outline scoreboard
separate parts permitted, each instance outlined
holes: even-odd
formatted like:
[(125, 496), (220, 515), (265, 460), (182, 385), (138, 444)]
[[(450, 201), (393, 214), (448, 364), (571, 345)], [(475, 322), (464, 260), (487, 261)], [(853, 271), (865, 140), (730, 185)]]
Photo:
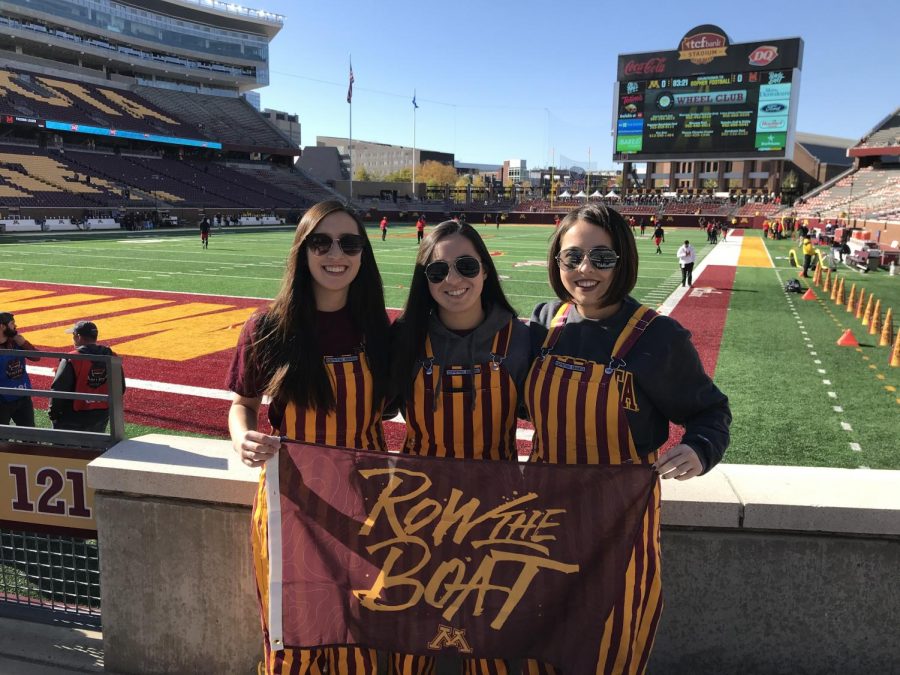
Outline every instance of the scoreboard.
[(619, 56), (619, 80), (616, 84), (614, 161), (725, 159), (788, 159), (792, 156), (800, 73), (801, 39), (771, 40), (762, 43), (730, 44), (720, 28), (702, 25), (685, 35), (678, 51)]

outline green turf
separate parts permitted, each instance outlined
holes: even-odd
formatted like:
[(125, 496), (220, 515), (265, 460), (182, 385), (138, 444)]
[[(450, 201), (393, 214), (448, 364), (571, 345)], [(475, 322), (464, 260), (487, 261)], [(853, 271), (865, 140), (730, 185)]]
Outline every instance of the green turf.
[[(776, 269), (739, 268), (714, 380), (731, 398), (734, 415), (732, 445), (727, 454), (728, 462), (843, 467), (900, 468), (900, 427), (897, 423), (900, 399), (900, 369), (888, 366), (889, 349), (877, 346), (877, 337), (868, 335), (856, 319), (817, 290), (819, 301), (804, 301), (794, 293), (790, 297), (798, 317), (794, 317), (782, 284), (798, 272), (787, 263), (788, 242), (768, 242)], [(859, 283), (889, 298), (896, 298), (897, 279), (882, 272), (863, 275)], [(835, 345), (837, 340), (846, 328), (852, 329), (860, 344), (859, 350)], [(859, 278), (845, 268), (846, 279)], [(851, 442), (858, 445), (859, 451), (852, 450)]]
[[(213, 231), (208, 250), (201, 249), (199, 236), (192, 232), (121, 233), (99, 237), (69, 237), (0, 239), (0, 258), (6, 278), (48, 282), (270, 298), (278, 291), (294, 230), (285, 228), (276, 230), (249, 232), (230, 230)], [(521, 316), (529, 316), (535, 304), (552, 296), (547, 280), (545, 261), (551, 226), (478, 226), (489, 250), (500, 254), (493, 257), (508, 297)], [(404, 305), (417, 250), (415, 231), (413, 225), (392, 226), (384, 243), (375, 225), (369, 231), (384, 284), (387, 306), (398, 308)], [(663, 255), (655, 255), (649, 235), (637, 238), (642, 262), (635, 297), (650, 304), (659, 304), (681, 281), (675, 254), (684, 233), (672, 230)], [(711, 248), (700, 244), (700, 233), (691, 229), (700, 261)]]
[[(786, 262), (790, 242), (767, 242), (777, 269), (738, 269), (715, 379), (731, 399), (734, 415), (733, 442), (725, 461), (745, 463), (900, 468), (897, 394), (884, 387), (900, 388), (900, 369), (886, 367), (887, 349), (874, 347), (847, 313), (835, 312), (838, 323), (827, 314), (822, 303), (793, 301), (818, 354), (811, 357), (781, 289), (784, 281), (797, 272)], [(0, 255), (7, 278), (38, 281), (269, 298), (277, 291), (292, 238), (291, 228), (261, 231), (213, 231), (209, 250), (202, 250), (194, 232), (117, 233), (99, 236), (0, 239)], [(507, 293), (520, 314), (527, 317), (537, 302), (551, 298), (544, 264), (551, 226), (477, 226), (492, 253)], [(700, 261), (711, 250), (698, 230), (672, 230), (662, 255), (655, 255), (649, 234), (637, 239), (642, 266), (635, 296), (652, 307), (662, 302), (681, 281), (674, 253), (681, 241), (689, 237), (697, 248)], [(392, 225), (385, 243), (374, 225), (369, 231), (385, 285), (387, 306), (403, 307), (417, 248), (414, 227)], [(863, 275), (846, 269), (841, 273), (900, 310), (900, 279), (880, 272)], [(852, 327), (863, 344), (862, 353), (833, 345), (843, 327)], [(127, 425), (128, 436), (154, 432), (174, 433), (160, 429)], [(860, 452), (851, 451), (850, 443), (859, 443)], [(834, 390), (839, 398), (831, 400), (826, 392)], [(834, 413), (835, 404), (843, 407), (843, 414)], [(851, 431), (844, 430), (839, 422), (850, 423)], [(832, 381), (833, 389), (822, 383), (823, 378)]]

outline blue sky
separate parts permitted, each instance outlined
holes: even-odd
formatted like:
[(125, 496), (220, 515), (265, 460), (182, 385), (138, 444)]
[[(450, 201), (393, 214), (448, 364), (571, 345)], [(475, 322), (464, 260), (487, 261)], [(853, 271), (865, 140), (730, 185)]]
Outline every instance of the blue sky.
[(797, 36), (805, 41), (797, 130), (857, 139), (900, 104), (900, 49), (896, 46), (900, 24), (900, 0), (855, 0), (837, 3), (802, 0), (758, 3), (662, 2), (535, 2), (531, 0), (441, 3), (402, 0), (326, 2), (322, 0), (246, 0), (245, 5), (285, 15), (285, 26), (271, 44), (271, 85), (260, 90), (263, 106), (299, 114), (304, 145), (314, 145), (316, 135), (347, 136), (349, 119), (346, 97), (350, 53), (354, 68), (353, 138), (408, 146), (413, 144), (413, 91), (417, 93), (416, 147), (455, 153), (457, 161), (500, 164), (504, 159), (525, 158), (530, 167), (588, 161), (598, 168), (614, 167), (610, 135), (616, 63), (618, 53), (676, 49), (681, 37), (693, 26), (709, 23), (722, 27), (734, 43)]

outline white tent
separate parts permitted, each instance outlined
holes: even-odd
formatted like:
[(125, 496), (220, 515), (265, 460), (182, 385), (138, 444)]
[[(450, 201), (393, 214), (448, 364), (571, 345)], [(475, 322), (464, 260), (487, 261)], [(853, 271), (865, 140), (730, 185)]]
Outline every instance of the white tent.
[(558, 196), (561, 198), (569, 198), (572, 196), (571, 195), (567, 190), (565, 191)]
[(601, 192), (599, 190), (595, 190), (592, 194), (591, 192), (590, 198), (599, 198), (603, 196)]
[(585, 192), (583, 191), (579, 191), (578, 193), (573, 196), (576, 198), (584, 198), (587, 196)]
[(611, 190), (608, 194), (605, 195), (606, 198), (611, 199), (618, 199), (619, 195), (615, 193), (615, 192)]

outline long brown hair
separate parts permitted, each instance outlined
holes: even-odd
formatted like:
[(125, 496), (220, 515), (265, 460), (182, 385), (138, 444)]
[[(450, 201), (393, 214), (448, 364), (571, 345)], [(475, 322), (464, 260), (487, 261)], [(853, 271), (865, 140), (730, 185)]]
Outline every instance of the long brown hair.
[(336, 402), (333, 388), (323, 361), (323, 346), (317, 340), (317, 310), (313, 292), (313, 282), (308, 265), (306, 239), (327, 216), (336, 213), (345, 213), (353, 219), (364, 242), (358, 274), (349, 286), (348, 305), (353, 322), (362, 332), (365, 343), (365, 355), (373, 373), (374, 387), (374, 405), (376, 409), (382, 404), (389, 376), (389, 323), (385, 308), (382, 282), (368, 237), (358, 217), (338, 201), (325, 201), (312, 206), (300, 219), (287, 260), (281, 288), (265, 313), (258, 321), (250, 357), (246, 361), (248, 369), (255, 366), (268, 377), (265, 393), (275, 399), (306, 407), (333, 410)]
[(430, 316), (437, 308), (437, 304), (430, 292), (429, 283), (425, 275), (425, 267), (431, 260), (434, 249), (441, 240), (457, 234), (471, 242), (486, 274), (480, 300), (485, 311), (496, 305), (508, 311), (513, 316), (517, 315), (505, 295), (492, 257), (479, 233), (470, 225), (456, 221), (445, 221), (436, 226), (423, 240), (419, 249), (411, 281), (409, 294), (403, 312), (394, 323), (392, 346), (392, 395), (402, 394), (410, 395), (412, 388), (411, 376), (415, 362), (422, 357)]

